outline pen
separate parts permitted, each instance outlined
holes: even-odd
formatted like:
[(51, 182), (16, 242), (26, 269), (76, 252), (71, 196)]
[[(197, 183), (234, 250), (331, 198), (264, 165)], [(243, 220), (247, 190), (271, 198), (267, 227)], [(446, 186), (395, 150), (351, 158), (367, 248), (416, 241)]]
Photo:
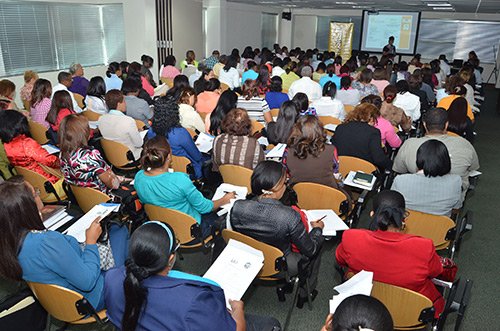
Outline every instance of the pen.
[(236, 192), (234, 191), (224, 191), (222, 192), (226, 194), (229, 193), (234, 193), (236, 196)]
[(324, 216), (317, 220), (318, 221), (316, 222), (321, 221), (327, 217), (327, 215), (324, 215)]

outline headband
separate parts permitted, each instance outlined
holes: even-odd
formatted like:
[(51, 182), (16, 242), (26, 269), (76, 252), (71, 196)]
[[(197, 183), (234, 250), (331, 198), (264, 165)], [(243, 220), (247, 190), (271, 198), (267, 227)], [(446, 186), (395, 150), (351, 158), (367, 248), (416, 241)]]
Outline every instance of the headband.
[(170, 240), (169, 247), (170, 245), (169, 251), (172, 252), (173, 244), (173, 234), (170, 228), (165, 224), (161, 222), (157, 221), (150, 221), (146, 222), (142, 225), (151, 224), (156, 224), (161, 226), (167, 233), (169, 237), (169, 242)]

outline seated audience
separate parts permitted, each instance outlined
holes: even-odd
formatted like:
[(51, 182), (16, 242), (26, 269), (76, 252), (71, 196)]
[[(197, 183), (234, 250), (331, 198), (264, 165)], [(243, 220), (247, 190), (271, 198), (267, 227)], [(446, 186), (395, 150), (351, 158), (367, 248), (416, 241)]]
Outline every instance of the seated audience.
[(312, 115), (316, 116), (316, 111), (314, 108), (310, 108), (309, 105), (309, 100), (306, 94), (299, 92), (290, 100), (294, 102), (298, 109), (300, 113), (300, 115)]
[(186, 59), (181, 62), (180, 67), (182, 69), (184, 69), (189, 65), (196, 67), (198, 67), (198, 61), (196, 61), (196, 57), (194, 51), (192, 50), (188, 50), (186, 53)]
[(77, 102), (74, 97), (73, 93), (68, 90), (72, 83), (72, 77), (70, 73), (66, 72), (60, 72), (58, 75), (58, 84), (52, 87), (52, 96), (53, 96), (55, 92), (62, 90), (67, 91), (69, 92), (72, 99), (73, 105), (73, 109), (78, 113), (82, 112), (82, 109), (79, 107)]
[(327, 74), (327, 68), (325, 63), (324, 62), (320, 62), (317, 66), (315, 71), (314, 71), (312, 79), (317, 82), (319, 83), (322, 77), (326, 76)]
[(396, 176), (392, 185), (391, 189), (399, 192), (404, 196), (407, 208), (413, 210), (436, 215), (443, 215), (450, 216), (453, 209), (458, 209), (461, 205), (461, 177), (455, 174), (450, 174), (451, 166), (451, 162), (448, 150), (444, 144), (437, 140), (432, 139), (423, 143), (417, 150), (416, 162), (418, 171), (414, 174), (403, 174)]
[(462, 202), (469, 185), (469, 173), (479, 169), (479, 162), (478, 157), (474, 148), (467, 140), (461, 137), (451, 136), (447, 134), (448, 120), (448, 115), (445, 109), (439, 108), (429, 109), (425, 115), (423, 121), (426, 132), (426, 136), (419, 138), (409, 138), (402, 145), (394, 160), (393, 170), (398, 173), (402, 174), (409, 173), (417, 173), (416, 157), (418, 148), (426, 141), (432, 139), (437, 139), (445, 144), (451, 157), (451, 174), (456, 174), (462, 177)]
[[(59, 177), (51, 173), (58, 171), (60, 163), (58, 157), (50, 154), (40, 146), (40, 144), (30, 137), (28, 122), (26, 116), (16, 111), (2, 111), (0, 114), (0, 137), (7, 157), (11, 166), (15, 167), (18, 166), (26, 168), (41, 175), (53, 185), (56, 191), (59, 196), (66, 196), (62, 186), (63, 180)], [(46, 171), (43, 166), (54, 170), (50, 172)]]
[[(387, 145), (393, 148), (397, 148), (403, 143), (391, 123), (382, 116), (380, 115), (377, 119), (376, 123), (374, 127), (380, 130), (382, 144), (385, 148)], [(360, 103), (369, 103), (374, 105), (380, 110), (382, 103), (382, 99), (377, 95), (369, 95), (362, 99)]]
[[(443, 108), (447, 110), (450, 108), (452, 102), (456, 99), (460, 97), (465, 97), (466, 93), (466, 89), (463, 85), (459, 85), (454, 88), (454, 89), (450, 91), (450, 95), (443, 98), (438, 102), (437, 107)], [(467, 115), (469, 119), (473, 122), (474, 122), (474, 115), (472, 111), (471, 105), (467, 103)]]
[(218, 63), (220, 55), (220, 53), (218, 50), (214, 50), (211, 55), (211, 56), (205, 59), (205, 65), (208, 69), (212, 70), (214, 66)]
[(421, 106), (421, 111), (425, 112), (427, 110), (430, 108), (430, 103), (427, 97), (427, 96), (426, 92), (421, 89), (422, 85), (422, 81), (420, 76), (415, 74), (410, 75), (410, 76), (407, 81), (409, 86), (409, 92), (419, 97), (420, 102)]
[(312, 80), (312, 68), (309, 66), (304, 66), (301, 71), (302, 78), (293, 82), (288, 90), (288, 95), (291, 99), (299, 92), (306, 94), (311, 101), (315, 101), (321, 98), (322, 94), (322, 90), (320, 84)]
[(412, 121), (410, 117), (406, 115), (404, 111), (400, 108), (394, 105), (393, 103), (398, 93), (396, 86), (392, 85), (388, 85), (383, 91), (384, 100), (380, 108), (380, 112), (382, 117), (389, 121), (392, 125), (396, 127), (400, 126), (403, 131), (408, 132), (411, 130)]
[[(24, 80), (25, 84), (23, 86), (20, 91), (20, 97), (22, 101), (30, 105), (32, 93), (34, 86), (35, 83), (39, 78), (37, 73), (31, 70), (27, 70), (24, 74)], [(25, 109), (28, 110), (30, 109)]]
[(429, 298), (434, 304), (436, 318), (444, 309), (444, 299), (434, 285), (432, 279), (438, 277), (443, 271), (440, 259), (435, 250), (432, 240), (412, 235), (404, 234), (406, 209), (404, 197), (397, 191), (386, 190), (379, 193), (375, 196), (373, 203), (373, 209), (371, 213), (372, 221), (371, 227), (374, 231), (362, 229), (351, 229), (344, 232), (341, 243), (336, 250), (336, 260), (340, 266), (348, 268), (349, 272), (357, 273), (362, 270), (368, 270), (373, 272), (373, 280), (406, 288), (417, 292)]
[(215, 139), (213, 143), (212, 159), (213, 163), (213, 170), (218, 171), (220, 165), (227, 164), (232, 164), (242, 166), (250, 169), (254, 169), (260, 161), (264, 160), (264, 152), (256, 138), (250, 136), (252, 128), (252, 124), (246, 110), (238, 108), (234, 108), (223, 119), (221, 125), (221, 130), (223, 133), (218, 135)]
[(363, 98), (369, 95), (379, 95), (379, 92), (376, 86), (371, 83), (372, 82), (373, 74), (371, 70), (369, 69), (364, 69), (360, 74), (358, 80), (352, 83), (352, 87), (358, 90), (360, 94), (360, 98)]
[(224, 54), (220, 56), (218, 62), (214, 65), (213, 70), (214, 74), (216, 78), (219, 78), (220, 73), (225, 65), (226, 65), (228, 58), (229, 57)]
[(3, 103), (7, 103), (8, 104), (4, 107), (7, 109), (13, 110), (17, 110), (19, 109), (14, 100), (16, 87), (14, 83), (11, 81), (7, 79), (3, 79), (1, 80), (0, 81), (0, 99)]
[(283, 102), (290, 100), (287, 94), (282, 92), (282, 84), (283, 82), (280, 76), (273, 76), (271, 79), (271, 83), (269, 87), (269, 91), (265, 95), (265, 99), (270, 109), (275, 109), (280, 108)]
[(143, 74), (153, 88), (156, 88), (157, 86), (156, 82), (155, 82), (152, 74), (150, 69), (152, 68), (154, 63), (154, 59), (151, 56), (144, 54), (141, 57), (142, 64), (141, 69), (141, 74)]
[(393, 321), (390, 313), (383, 303), (374, 297), (357, 294), (344, 299), (337, 308), (334, 314), (329, 314), (321, 331), (345, 331), (362, 330), (393, 331)]
[(92, 77), (88, 85), (87, 94), (84, 100), (86, 106), (86, 110), (89, 110), (102, 115), (107, 113), (109, 109), (106, 105), (105, 98), (106, 91), (106, 86), (103, 78), (99, 76), (94, 76), (96, 77)]
[(211, 229), (217, 217), (212, 211), (216, 211), (221, 206), (229, 203), (235, 196), (233, 192), (225, 194), (221, 199), (213, 201), (205, 198), (200, 191), (197, 190), (189, 176), (181, 172), (169, 172), (169, 167), (171, 162), (172, 152), (169, 144), (163, 135), (159, 135), (149, 140), (145, 143), (141, 159), (141, 163), (142, 169), (136, 174), (134, 185), (141, 202), (143, 203), (177, 210), (191, 216), (201, 225), (203, 237), (205, 238), (211, 234)]
[(229, 56), (226, 63), (219, 73), (219, 80), (221, 84), (223, 83), (227, 85), (231, 90), (238, 89), (241, 85), (240, 76), (236, 68), (238, 63), (238, 59), (233, 56)]
[(339, 101), (341, 101), (344, 105), (348, 105), (355, 106), (359, 103), (361, 98), (360, 93), (358, 90), (351, 87), (351, 83), (352, 79), (348, 76), (345, 76), (341, 78), (341, 87), (338, 91), (336, 97)]
[(56, 133), (54, 141), (56, 143), (58, 142), (57, 135), (60, 125), (61, 121), (67, 116), (75, 113), (73, 109), (72, 101), (69, 92), (65, 91), (57, 91), (54, 95), (50, 110), (46, 117), (46, 121), (50, 124), (50, 128)]
[(211, 78), (205, 85), (204, 91), (197, 95), (196, 111), (199, 113), (203, 113), (208, 114), (212, 112), (215, 108), (220, 97), (220, 81), (216, 78)]
[(172, 80), (177, 76), (181, 74), (179, 70), (175, 67), (176, 63), (176, 57), (172, 55), (167, 55), (164, 62), (163, 67), (160, 73), (160, 77), (163, 79), (164, 78)]
[(376, 68), (373, 72), (373, 78), (371, 82), (377, 89), (380, 95), (382, 93), (386, 87), (390, 84), (387, 78), (387, 70), (383, 68)]
[(341, 101), (336, 98), (337, 91), (337, 87), (335, 83), (331, 82), (327, 82), (323, 87), (323, 97), (316, 101), (312, 103), (311, 107), (313, 107), (316, 111), (317, 116), (331, 116), (343, 121), (345, 117), (345, 112), (344, 107)]
[(448, 110), (448, 131), (456, 134), (467, 139), (468, 141), (472, 143), (474, 139), (473, 123), (467, 115), (468, 102), (465, 98), (461, 97), (454, 99)]
[(89, 84), (89, 80), (87, 80), (84, 76), (84, 70), (81, 64), (77, 63), (73, 63), (69, 68), (69, 72), (72, 76), (72, 83), (70, 87), (68, 89), (70, 92), (78, 94), (85, 98), (87, 93), (87, 91)]
[(130, 69), (127, 74), (127, 78), (125, 79), (130, 79), (134, 80), (139, 87), (139, 92), (137, 96), (138, 98), (143, 100), (147, 102), (149, 106), (153, 106), (154, 105), (154, 101), (153, 100), (146, 90), (142, 87), (142, 77), (140, 73), (135, 71), (134, 71), (133, 67), (128, 67), (132, 69)]
[(106, 104), (109, 111), (108, 113), (100, 117), (98, 121), (98, 127), (104, 139), (114, 141), (122, 144), (129, 148), (133, 155), (135, 160), (139, 160), (141, 154), (143, 142), (135, 121), (132, 117), (125, 115), (127, 107), (123, 94), (118, 90), (112, 90), (106, 93), (105, 98)]
[(293, 101), (285, 101), (280, 107), (278, 116), (276, 122), (270, 122), (266, 128), (267, 134), (267, 138), (269, 143), (275, 145), (282, 143), (287, 144), (289, 138), (293, 128), (295, 124), (299, 118), (300, 113), (296, 105)]
[(176, 102), (178, 102), (181, 93), (185, 88), (190, 87), (188, 77), (185, 77), (187, 76), (181, 74), (175, 77), (173, 83), (173, 87), (168, 90), (166, 94), (167, 97), (171, 98)]
[[(154, 96), (154, 88), (148, 80), (148, 79), (145, 75), (145, 74), (142, 70), (142, 65), (135, 61), (131, 63), (130, 64), (128, 68), (128, 74), (129, 76), (133, 74), (138, 75), (136, 76), (140, 77), (142, 88), (147, 94), (150, 98)], [(121, 89), (121, 85), (120, 83), (120, 87), (115, 89)], [(142, 98), (141, 94), (140, 97)], [(186, 80), (187, 82), (187, 77)], [(109, 86), (108, 89), (109, 91)]]
[[(309, 277), (309, 294), (304, 283), (300, 285), (297, 307), (301, 308), (309, 296), (313, 301), (317, 294), (316, 287), (320, 263), (320, 252), (323, 241), (322, 232), (325, 224), (320, 220), (309, 222), (312, 228), (309, 233), (302, 222), (300, 214), (291, 207), (283, 205), (280, 201), (285, 191), (287, 176), (285, 168), (279, 163), (272, 161), (263, 161), (256, 166), (251, 178), (251, 188), (252, 193), (247, 200), (237, 200), (230, 212), (230, 223), (233, 230), (280, 249), (284, 254), (287, 262), (289, 275), (296, 275), (299, 270), (299, 261), (304, 259), (309, 261), (308, 267), (310, 271)], [(292, 244), (296, 245), (300, 253), (292, 251)]]
[(120, 66), (118, 62), (111, 62), (108, 66), (108, 68), (106, 72), (105, 83), (106, 92), (107, 92), (113, 89), (120, 90), (122, 86), (123, 81), (121, 80), (119, 76), (121, 76), (121, 70)]
[(289, 174), (292, 185), (301, 182), (312, 182), (329, 186), (334, 188), (338, 188), (335, 176), (338, 171), (338, 160), (335, 146), (330, 144), (326, 144), (326, 135), (322, 126), (316, 116), (301, 116), (297, 121), (290, 134), (286, 153), (283, 157), (283, 162), (286, 166)]
[(229, 112), (236, 107), (238, 99), (238, 95), (234, 92), (230, 90), (226, 90), (221, 94), (219, 99), (214, 110), (205, 117), (205, 124), (206, 132), (210, 133), (211, 135), (216, 136), (223, 133), (221, 126), (222, 121)]
[[(271, 78), (270, 72), (267, 66), (265, 65), (264, 65), (260, 67), (258, 76), (255, 80), (257, 84), (258, 88), (258, 92), (260, 96), (264, 95), (270, 90)], [(244, 81), (243, 84), (245, 83)]]
[(259, 75), (258, 71), (257, 73), (258, 67), (258, 65), (253, 61), (248, 61), (247, 66), (248, 69), (242, 74), (241, 84), (244, 84), (248, 79), (252, 80), (256, 80)]
[(350, 156), (360, 158), (370, 162), (381, 170), (390, 169), (392, 165), (392, 161), (384, 152), (382, 147), (380, 131), (374, 127), (380, 114), (376, 106), (366, 103), (362, 103), (354, 108), (346, 117), (344, 123), (337, 126), (332, 142), (337, 148), (339, 156)]
[(407, 80), (401, 80), (396, 83), (396, 87), (398, 91), (397, 95), (393, 102), (394, 106), (400, 107), (404, 111), (407, 116), (411, 117), (411, 121), (416, 121), (420, 118), (421, 114), (420, 109), (421, 109), (421, 105), (419, 97), (409, 92), (410, 89)]
[(268, 123), (272, 121), (272, 116), (270, 112), (270, 108), (265, 99), (260, 96), (259, 92), (258, 81), (248, 80), (243, 84), (242, 95), (238, 97), (237, 107), (245, 109), (248, 113), (249, 119), (264, 123)]
[[(203, 177), (202, 167), (206, 159), (197, 148), (191, 136), (187, 130), (180, 125), (179, 105), (171, 98), (167, 97), (163, 97), (155, 100), (155, 111), (152, 125), (147, 134), (147, 138), (150, 139), (158, 135), (166, 137), (172, 149), (172, 154), (176, 156), (182, 156), (189, 159), (194, 170), (194, 177), (198, 179)], [(176, 76), (176, 79), (183, 76)]]
[(280, 79), (281, 77), (283, 82), (282, 86), (285, 93), (288, 93), (289, 90), (291, 85), (296, 81), (300, 79), (300, 77), (296, 74), (297, 66), (296, 62), (292, 61), (288, 58), (285, 58), (284, 64), (286, 60), (287, 59), (288, 59), (288, 63), (284, 65), (284, 68), (285, 72), (280, 75)]
[(119, 188), (123, 178), (115, 175), (111, 168), (103, 158), (98, 150), (90, 146), (88, 142), (90, 135), (90, 130), (88, 121), (84, 116), (73, 114), (64, 118), (61, 123), (58, 135), (61, 152), (61, 170), (66, 181), (70, 184), (82, 187), (88, 187), (96, 189), (106, 194), (110, 194), (111, 190)]
[[(49, 128), (49, 124), (46, 120), (47, 115), (49, 112), (51, 107), (52, 87), (50, 81), (40, 78), (35, 82), (32, 93), (31, 102), (31, 110), (30, 114), (33, 121), (39, 123), (43, 125), (47, 128)], [(73, 99), (71, 99), (72, 103), (73, 105)], [(68, 94), (70, 93), (66, 91)]]
[[(201, 69), (200, 74), (197, 79), (195, 76), (197, 75), (193, 75), (189, 78), (190, 86), (192, 86), (193, 87), (196, 94), (197, 95), (201, 94), (205, 90), (210, 79), (215, 78), (215, 76), (212, 69), (209, 69), (204, 66)], [(200, 63), (200, 67), (202, 66)]]
[(119, 63), (120, 71), (121, 75), (119, 76), (117, 76), (123, 80), (125, 80), (127, 77), (128, 79), (128, 68), (130, 64), (130, 63), (126, 61), (123, 61)]
[(413, 74), (418, 80), (420, 84), (420, 90), (424, 92), (425, 92), (429, 105), (433, 105), (435, 103), (436, 97), (436, 96), (432, 87), (426, 81), (423, 73), (425, 69), (416, 69)]
[(193, 88), (188, 87), (184, 89), (181, 93), (179, 100), (179, 108), (180, 122), (181, 126), (187, 129), (192, 129), (193, 131), (204, 132), (205, 130), (205, 126), (204, 122), (200, 116), (195, 110), (194, 107), (197, 101), (197, 97)]
[(150, 107), (146, 101), (138, 97), (141, 89), (141, 85), (140, 81), (132, 78), (126, 78), (123, 82), (121, 90), (125, 96), (126, 108), (126, 115), (141, 121), (145, 124), (146, 128), (150, 128), (150, 121), (153, 117), (154, 114), (153, 107)]

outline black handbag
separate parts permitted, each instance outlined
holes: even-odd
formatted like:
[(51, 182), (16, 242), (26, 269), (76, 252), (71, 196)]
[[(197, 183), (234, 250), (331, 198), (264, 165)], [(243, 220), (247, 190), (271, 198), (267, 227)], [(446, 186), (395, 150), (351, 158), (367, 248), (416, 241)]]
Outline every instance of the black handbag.
[(47, 313), (40, 304), (29, 289), (25, 289), (8, 296), (0, 301), (0, 313), (12, 308), (24, 300), (31, 303), (24, 307), (1, 318), (0, 319), (0, 330), (5, 331), (41, 331), (45, 330), (47, 319)]

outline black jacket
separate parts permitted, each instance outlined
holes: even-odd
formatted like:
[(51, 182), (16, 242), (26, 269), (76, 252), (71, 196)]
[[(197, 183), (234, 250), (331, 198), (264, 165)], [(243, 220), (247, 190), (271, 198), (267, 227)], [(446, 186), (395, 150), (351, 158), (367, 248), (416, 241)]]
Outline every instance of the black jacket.
[(314, 227), (310, 233), (307, 232), (301, 220), (300, 214), (290, 207), (283, 205), (280, 201), (268, 198), (261, 199), (255, 198), (251, 200), (237, 200), (231, 210), (231, 226), (236, 231), (277, 248), (284, 252), (285, 256), (291, 252), (291, 243), (295, 244), (301, 253), (308, 257), (314, 257), (319, 251), (323, 241), (322, 230)]

